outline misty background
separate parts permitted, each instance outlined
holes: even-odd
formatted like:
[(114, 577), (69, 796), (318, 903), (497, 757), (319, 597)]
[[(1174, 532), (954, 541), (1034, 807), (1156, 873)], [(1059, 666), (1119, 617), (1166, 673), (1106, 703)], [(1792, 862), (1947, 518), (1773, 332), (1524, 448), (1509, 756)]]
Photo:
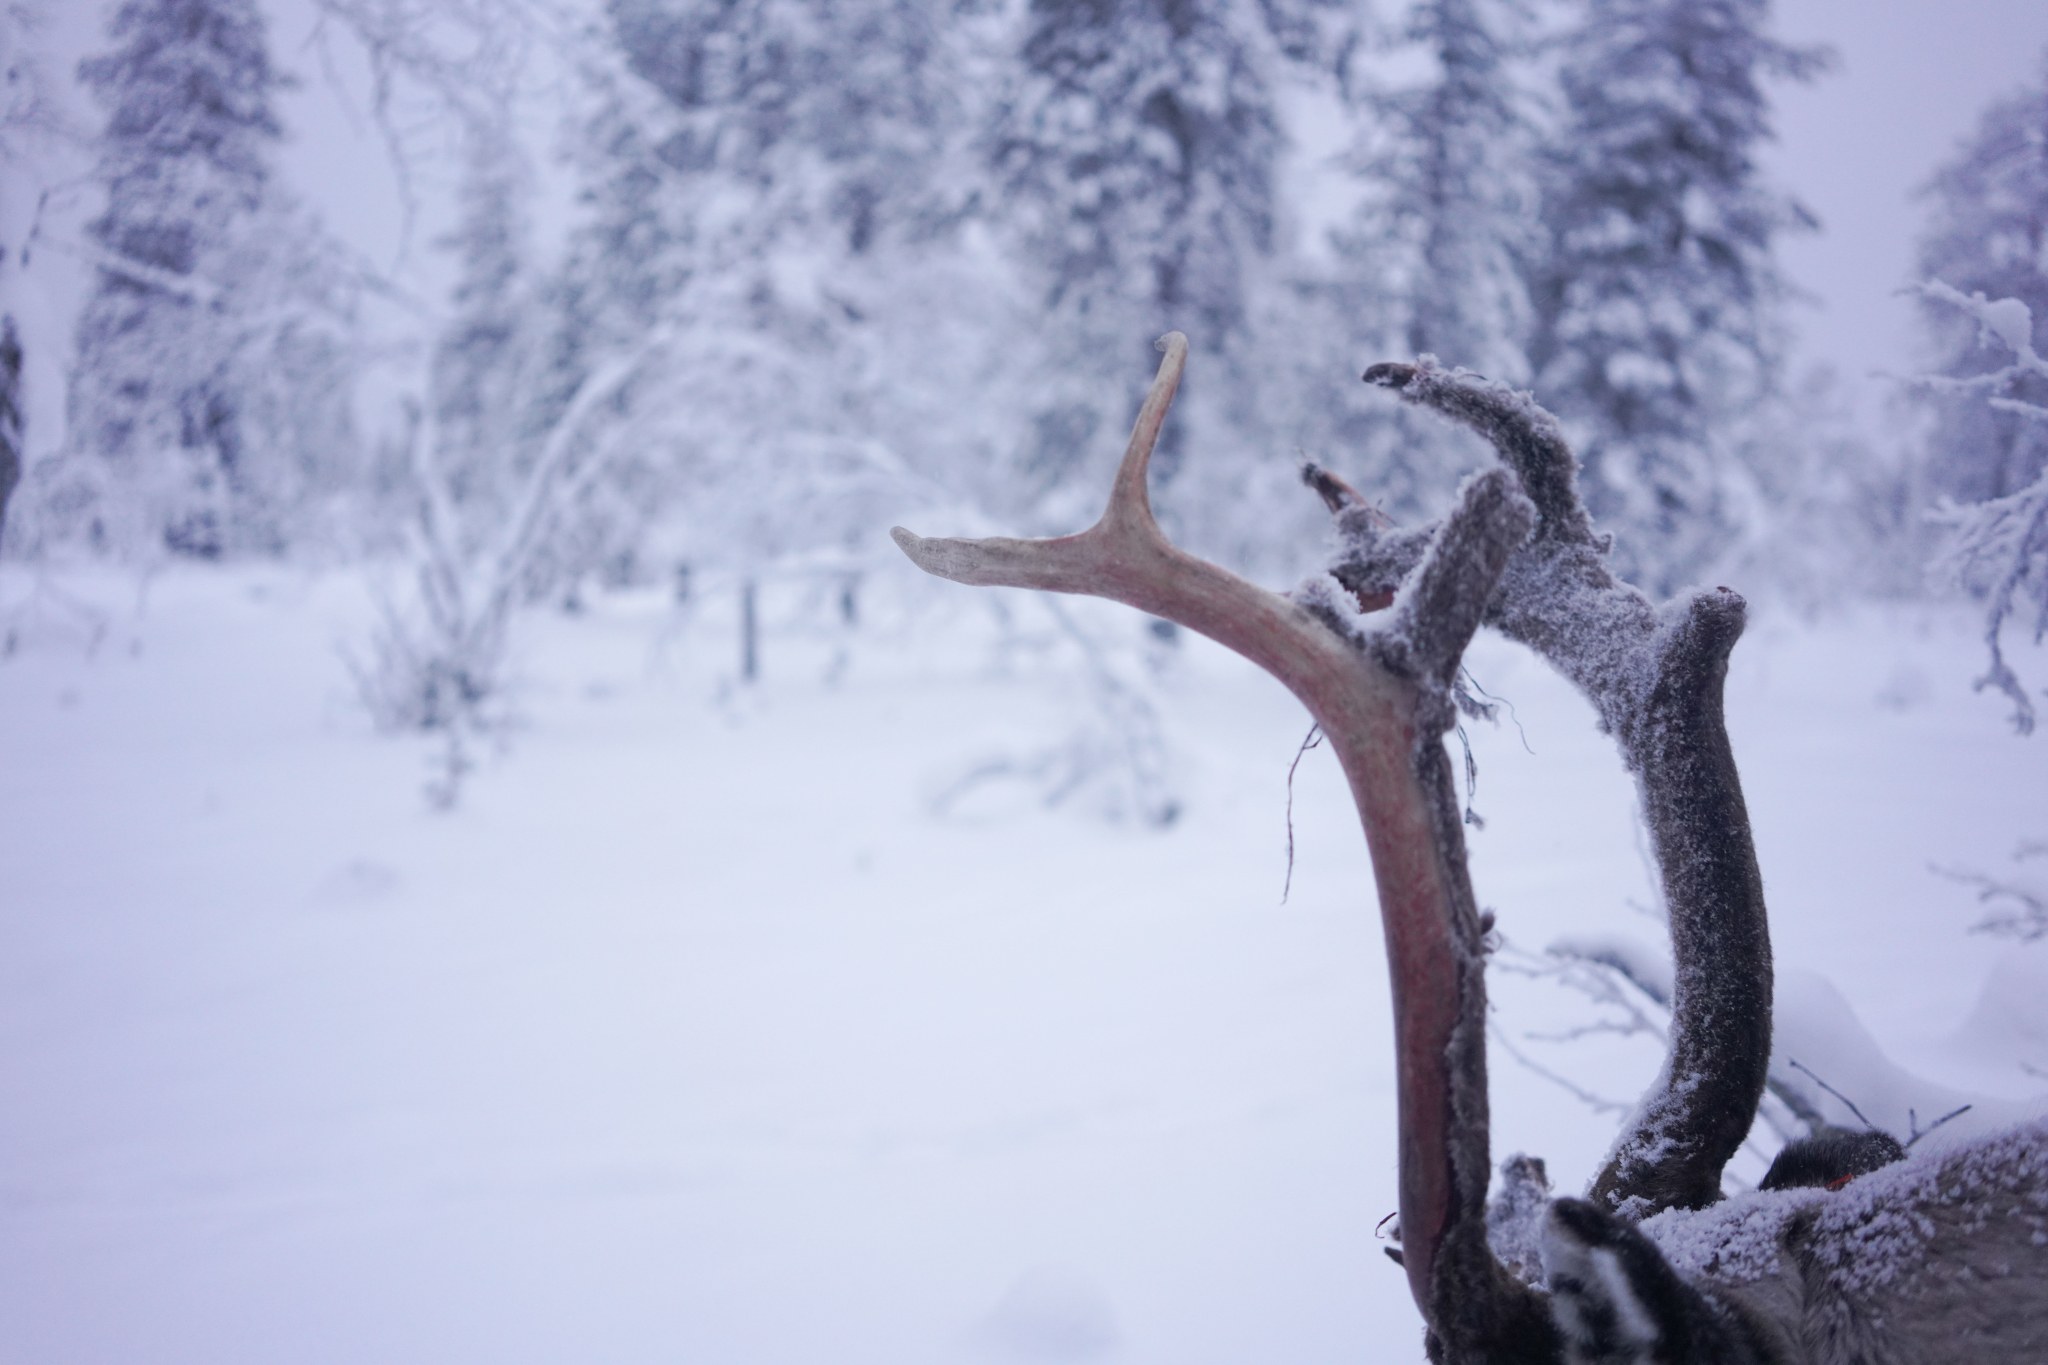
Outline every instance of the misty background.
[[(1966, 1102), (1989, 1125), (2036, 1101), (2048, 1066), (2048, 828), (2035, 712), (2048, 677), (2048, 14), (2038, 4), (1860, 5), (1820, 0), (228, 0), (0, 1), (0, 1357), (30, 1361), (1419, 1360), (1413, 1310), (1372, 1229), (1393, 1206), (1392, 1049), (1370, 873), (1340, 776), (1291, 697), (1202, 639), (1104, 603), (942, 584), (911, 569), (886, 534), (1065, 535), (1093, 521), (1167, 329), (1192, 338), (1188, 376), (1153, 465), (1152, 499), (1175, 542), (1277, 589), (1322, 570), (1329, 522), (1297, 471), (1314, 460), (1410, 525), (1437, 515), (1486, 447), (1358, 382), (1367, 363), (1430, 353), (1530, 390), (1565, 423), (1619, 571), (1654, 596), (1725, 582), (1753, 603), (1728, 702), (1774, 912), (1780, 1044), (1901, 1135)], [(1482, 637), (1467, 662), (1508, 719), (1458, 732), (1476, 885), (1507, 936), (1493, 973), (1495, 1152), (1538, 1151), (1563, 1190), (1585, 1177), (1662, 1053), (1660, 1007), (1610, 964), (1665, 955), (1630, 784), (1582, 701), (1522, 650)], [(1768, 1103), (1730, 1185), (1752, 1183), (1798, 1122)]]

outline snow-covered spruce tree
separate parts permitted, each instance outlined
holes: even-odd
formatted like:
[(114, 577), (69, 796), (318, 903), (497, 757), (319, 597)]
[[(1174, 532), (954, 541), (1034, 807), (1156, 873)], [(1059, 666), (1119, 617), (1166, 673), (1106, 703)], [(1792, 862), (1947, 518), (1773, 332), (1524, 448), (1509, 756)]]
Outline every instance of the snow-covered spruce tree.
[(1216, 347), (1242, 332), (1246, 318), (1246, 267), (1271, 247), (1275, 213), (1273, 174), (1280, 138), (1257, 13), (1251, 6), (1162, 0), (1041, 0), (1031, 5), (1021, 38), (1017, 91), (1004, 103), (990, 149), (1008, 195), (1004, 207), (1016, 219), (1044, 274), (1048, 307), (1115, 326), (1155, 331), (1177, 317)]
[[(1522, 268), (1534, 244), (1535, 181), (1530, 168), (1536, 128), (1520, 59), (1530, 19), (1518, 0), (1418, 0), (1404, 16), (1383, 67), (1402, 73), (1419, 58), (1426, 68), (1420, 79), (1400, 79), (1354, 64), (1342, 85), (1357, 132), (1347, 160), (1363, 195), (1349, 222), (1332, 235), (1340, 269), (1325, 291), (1337, 309), (1327, 325), (1351, 354), (1433, 355), (1519, 386), (1530, 382), (1525, 346), (1530, 311)], [(1442, 499), (1483, 450), (1470, 434), (1414, 409), (1362, 402), (1354, 381), (1342, 390), (1337, 461), (1348, 462), (1399, 517), (1415, 517)]]
[(49, 21), (43, 5), (14, 0), (0, 8), (0, 172), (8, 181), (8, 193), (0, 198), (0, 297), (7, 305), (0, 312), (0, 549), (6, 545), (6, 510), (26, 463), (25, 434), (27, 401), (23, 351), (39, 310), (19, 318), (17, 284), (25, 267), (43, 196), (51, 182), (66, 177), (50, 154), (76, 139), (56, 99), (48, 61), (38, 46)]
[(1807, 78), (1824, 65), (1824, 53), (1787, 47), (1765, 35), (1766, 0), (1585, 0), (1560, 52), (1561, 110), (1542, 155), (1541, 239), (1528, 276), (1533, 315), (1528, 351), (1537, 398), (1564, 421), (1582, 461), (1581, 489), (1595, 518), (1617, 532), (1617, 571), (1660, 595), (1693, 580), (1713, 562), (1737, 526), (1726, 484), (1739, 474), (1731, 443), (1741, 416), (1772, 396), (1780, 347), (1778, 311), (1786, 292), (1771, 258), (1775, 236), (1814, 223), (1802, 206), (1764, 185), (1754, 155), (1771, 133), (1764, 77)]
[[(1216, 0), (1033, 0), (1021, 18), (1005, 90), (984, 142), (999, 197), (992, 213), (1029, 263), (1047, 364), (1038, 381), (1029, 442), (1018, 454), (1019, 515), (1051, 525), (1071, 521), (1093, 485), (1080, 462), (1091, 455), (1110, 460), (1138, 396), (1129, 377), (1148, 372), (1152, 340), (1169, 329), (1185, 330), (1198, 348), (1184, 402), (1198, 414), (1185, 425), (1228, 449), (1255, 440), (1254, 385), (1263, 367), (1253, 345), (1260, 280), (1281, 229), (1275, 177), (1283, 143), (1275, 91), (1292, 60), (1314, 55), (1311, 4), (1247, 4)], [(1191, 525), (1242, 503), (1218, 485), (1180, 499), (1172, 488), (1186, 457), (1178, 422), (1164, 433), (1152, 471), (1166, 513), (1202, 544), (1230, 539), (1221, 527)]]
[[(2017, 300), (2037, 318), (2048, 317), (2048, 53), (2033, 87), (1992, 103), (1951, 161), (1937, 172), (1922, 192), (1932, 212), (1918, 252), (1918, 277), (1992, 300)], [(2008, 497), (2032, 484), (2048, 463), (2048, 425), (2010, 407), (1993, 406), (1965, 388), (1928, 391), (1935, 400), (1936, 422), (1925, 451), (1924, 476), (1928, 490), (1968, 505)], [(2015, 352), (1976, 315), (1943, 297), (1926, 295), (1920, 314), (1933, 349), (1931, 372), (1965, 382), (2011, 366)], [(2023, 371), (1998, 389), (2005, 400), (2048, 406), (2048, 376)]]
[(667, 551), (714, 575), (753, 576), (799, 556), (857, 559), (877, 553), (885, 503), (969, 490), (984, 477), (993, 415), (961, 405), (959, 392), (1000, 393), (993, 342), (1012, 322), (1004, 264), (970, 229), (978, 186), (964, 152), (983, 82), (974, 75), (984, 24), (923, 0), (750, 0), (715, 6), (675, 0), (613, 0), (608, 12), (637, 87), (607, 90), (588, 131), (590, 219), (569, 274), (570, 314), (586, 334), (618, 337), (665, 323), (676, 335), (663, 361), (626, 395), (637, 419), (661, 424), (670, 515), (661, 533)]
[(250, 0), (127, 0), (112, 17), (115, 50), (82, 63), (79, 76), (108, 111), (96, 176), (106, 193), (106, 208), (89, 226), (98, 278), (78, 324), (67, 450), (47, 489), (50, 533), (78, 535), (125, 554), (175, 553), (210, 558), (237, 551), (280, 551), (314, 494), (342, 485), (352, 476), (350, 284), (320, 232), (272, 182), (271, 163), (281, 132), (270, 101), (284, 80), (269, 61), (261, 15)]
[(1530, 312), (1521, 266), (1533, 245), (1531, 215), (1537, 200), (1528, 160), (1535, 129), (1513, 60), (1527, 16), (1514, 0), (1420, 0), (1407, 15), (1403, 38), (1430, 59), (1430, 75), (1420, 84), (1363, 91), (1361, 101), (1376, 126), (1356, 156), (1359, 172), (1377, 191), (1343, 245), (1387, 280), (1380, 291), (1396, 312), (1383, 323), (1406, 354), (1430, 354), (1510, 383), (1526, 385), (1528, 363), (1522, 349)]

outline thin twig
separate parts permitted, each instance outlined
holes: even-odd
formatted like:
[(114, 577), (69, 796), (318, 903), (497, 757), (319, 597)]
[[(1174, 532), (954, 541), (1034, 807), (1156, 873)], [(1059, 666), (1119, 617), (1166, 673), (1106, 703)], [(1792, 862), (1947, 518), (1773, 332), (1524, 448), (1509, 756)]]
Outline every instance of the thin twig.
[(1465, 729), (1462, 723), (1455, 727), (1455, 732), (1461, 746), (1465, 770), (1467, 799), (1462, 816), (1464, 823), (1477, 829), (1485, 829), (1485, 820), (1477, 814), (1474, 805), (1476, 798), (1477, 764)]
[(1973, 1108), (1973, 1104), (1965, 1104), (1936, 1120), (1924, 1131), (1918, 1128), (1916, 1114), (1909, 1108), (1909, 1122), (1911, 1135), (1905, 1145), (1909, 1148), (1922, 1138), (1926, 1137), (1947, 1123)]
[(1516, 1047), (1502, 1028), (1496, 1024), (1489, 1024), (1489, 1033), (1493, 1040), (1523, 1066), (1569, 1092), (1596, 1112), (1629, 1113), (1630, 1106), (1598, 1095), (1586, 1090), (1565, 1077), (1542, 1066)]
[(1292, 822), (1292, 809), (1294, 777), (1300, 762), (1308, 750), (1319, 745), (1323, 737), (1319, 725), (1312, 724), (1290, 766), (1287, 781), (1286, 809), (1287, 865), (1281, 904), (1286, 904), (1290, 892), (1295, 850), (1294, 833)]
[(1829, 1084), (1810, 1068), (1788, 1056), (1787, 1061), (1790, 1066), (1806, 1074), (1826, 1091), (1844, 1104), (1867, 1129), (1876, 1130), (1876, 1126), (1865, 1116), (1855, 1104)]
[(1479, 683), (1467, 667), (1461, 666), (1461, 674), (1467, 685), (1489, 703), (1505, 706), (1510, 714), (1510, 719), (1516, 726), (1520, 740), (1526, 752), (1534, 756), (1534, 751), (1527, 740), (1526, 733), (1519, 721), (1516, 709), (1509, 699), (1492, 694)]

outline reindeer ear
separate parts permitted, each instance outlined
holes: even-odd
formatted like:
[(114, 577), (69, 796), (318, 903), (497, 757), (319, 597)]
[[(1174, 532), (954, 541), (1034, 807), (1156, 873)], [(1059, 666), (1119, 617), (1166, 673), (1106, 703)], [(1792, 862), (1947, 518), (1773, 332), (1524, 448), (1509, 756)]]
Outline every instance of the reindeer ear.
[(1552, 1204), (1545, 1228), (1542, 1253), (1550, 1291), (1553, 1318), (1565, 1345), (1565, 1360), (1573, 1365), (1758, 1365), (1766, 1358), (1728, 1311), (1680, 1279), (1654, 1243), (1635, 1227), (1583, 1200), (1561, 1199)]

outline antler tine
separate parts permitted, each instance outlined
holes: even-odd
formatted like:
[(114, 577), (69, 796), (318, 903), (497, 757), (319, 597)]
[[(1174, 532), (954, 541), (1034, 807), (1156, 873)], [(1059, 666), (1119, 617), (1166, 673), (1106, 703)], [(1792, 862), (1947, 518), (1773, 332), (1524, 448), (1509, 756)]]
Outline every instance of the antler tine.
[(971, 585), (1021, 587), (1109, 598), (1196, 630), (1259, 663), (1307, 701), (1313, 693), (1329, 691), (1331, 671), (1348, 676), (1360, 666), (1355, 651), (1296, 604), (1175, 547), (1164, 536), (1151, 512), (1146, 486), (1149, 459), (1178, 388), (1188, 355), (1188, 339), (1177, 330), (1158, 339), (1164, 357), (1139, 413), (1104, 512), (1094, 525), (1077, 535), (1047, 540), (924, 538), (898, 526), (891, 537), (918, 566), (938, 576)]
[(1133, 532), (1164, 540), (1150, 509), (1147, 481), (1149, 461), (1179, 386), (1189, 350), (1188, 337), (1177, 330), (1161, 335), (1154, 347), (1164, 355), (1135, 423), (1114, 481), (1103, 522), (1116, 518)]
[(897, 526), (890, 536), (918, 566), (940, 577), (974, 586), (1007, 586), (1076, 593), (1100, 593), (1106, 560), (1143, 551), (1171, 550), (1151, 511), (1147, 486), (1149, 460), (1179, 386), (1188, 353), (1187, 336), (1175, 330), (1154, 343), (1165, 354), (1137, 418), (1116, 475), (1104, 513), (1094, 526), (1077, 535), (1052, 540), (924, 538)]

